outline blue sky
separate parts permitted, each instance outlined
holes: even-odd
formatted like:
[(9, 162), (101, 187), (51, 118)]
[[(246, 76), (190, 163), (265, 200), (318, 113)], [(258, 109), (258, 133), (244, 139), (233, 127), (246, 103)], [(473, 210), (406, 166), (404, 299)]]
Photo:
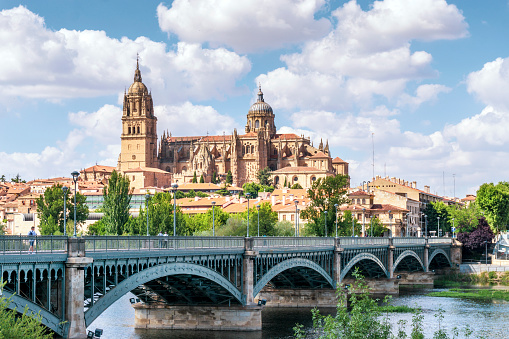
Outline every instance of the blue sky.
[(509, 109), (509, 5), (507, 1), (386, 0), (382, 1), (268, 0), (181, 0), (162, 3), (158, 1), (0, 1), (0, 173), (10, 178), (18, 173), (26, 180), (68, 175), (71, 171), (98, 164), (115, 166), (120, 149), (121, 97), (132, 82), (138, 52), (143, 81), (152, 92), (158, 120), (158, 134), (168, 129), (174, 136), (232, 133), (233, 129), (244, 130), (247, 112), (255, 97), (260, 82), (267, 101), (274, 109), (278, 131), (309, 135), (315, 144), (328, 139), (333, 157), (339, 156), (350, 163), (352, 183), (356, 185), (371, 178), (373, 145), (375, 154), (374, 173), (418, 182), (418, 189), (430, 184), (432, 193), (461, 196), (473, 193), (483, 182), (496, 182), (508, 179)]

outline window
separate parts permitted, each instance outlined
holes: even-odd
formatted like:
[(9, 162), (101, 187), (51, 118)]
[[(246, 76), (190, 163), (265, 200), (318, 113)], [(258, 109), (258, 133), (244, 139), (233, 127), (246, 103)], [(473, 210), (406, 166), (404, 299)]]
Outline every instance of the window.
[(312, 182), (316, 181), (316, 177), (314, 175), (311, 179)]
[(362, 204), (365, 204), (366, 203), (364, 197), (362, 200)]
[(279, 178), (277, 175), (274, 179), (274, 184), (277, 185), (279, 184)]
[(131, 134), (131, 127), (128, 127), (128, 134)]
[(294, 221), (294, 215), (292, 213), (291, 217), (291, 221)]
[(286, 221), (286, 215), (283, 215), (283, 221)]
[(137, 129), (137, 133), (140, 134), (140, 128), (138, 125)]
[(297, 182), (298, 181), (298, 177), (296, 175), (293, 179), (294, 182)]
[(258, 129), (259, 127), (259, 120), (256, 120), (255, 123), (255, 128)]

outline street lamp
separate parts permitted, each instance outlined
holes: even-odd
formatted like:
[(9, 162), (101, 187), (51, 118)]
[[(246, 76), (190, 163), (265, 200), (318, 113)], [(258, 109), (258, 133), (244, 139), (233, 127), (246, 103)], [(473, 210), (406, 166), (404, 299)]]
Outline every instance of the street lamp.
[(72, 236), (76, 237), (77, 236), (76, 231), (76, 193), (77, 181), (80, 174), (76, 171), (74, 171), (71, 173), (74, 183), (75, 187), (74, 194), (74, 235)]
[(247, 237), (249, 237), (249, 212), (250, 214), (249, 207), (249, 199), (251, 194), (249, 192), (245, 194), (245, 195), (247, 199), (248, 207), (247, 205), (248, 210), (247, 225)]
[(363, 219), (362, 233), (361, 236), (364, 237), (365, 235), (365, 212), (366, 208), (364, 208), (362, 209), (363, 215), (362, 213)]
[(326, 209), (324, 212), (325, 217), (324, 219), (325, 233), (325, 237), (327, 237), (327, 215), (328, 211)]
[(455, 223), (453, 222), (455, 222), (455, 218), (452, 218), (453, 224), (453, 226), (451, 230), (452, 232), (451, 231), (452, 235), (452, 238), (454, 238), (455, 227)]
[(488, 240), (484, 241), (485, 245), (485, 264), (487, 265), (488, 260), (487, 251), (487, 247), (488, 241), (486, 241)]
[(353, 211), (351, 215), (352, 217), (352, 237), (354, 237), (354, 228), (355, 220), (354, 222)]
[(64, 236), (67, 236), (66, 229), (66, 200), (68, 188), (69, 187), (63, 186), (62, 189), (64, 197), (64, 212), (63, 210), (64, 216)]
[(149, 218), (148, 207), (148, 203), (150, 196), (151, 195), (147, 193), (145, 196), (146, 202), (146, 211), (147, 217), (146, 224), (147, 236), (149, 236)]
[(440, 237), (440, 226), (439, 222), (440, 220), (440, 216), (438, 216), (437, 219), (437, 236)]
[(424, 215), (425, 219), (425, 236), (427, 239), (428, 233), (428, 228), (427, 215)]
[(391, 210), (388, 211), (389, 217), (389, 236), (392, 237), (392, 217)]
[(338, 227), (337, 225), (338, 221), (338, 217), (337, 210), (338, 204), (336, 204), (334, 205), (335, 209), (335, 213), (336, 215), (335, 226), (336, 229), (335, 234), (336, 239), (338, 235)]
[(215, 236), (215, 222), (214, 207), (216, 203), (217, 202), (213, 201), (210, 203), (212, 204), (213, 218), (213, 236)]
[(408, 232), (408, 230), (409, 216), (408, 217), (409, 213), (406, 213), (405, 217), (406, 221), (406, 237), (409, 237)]
[(296, 200), (294, 201), (295, 205), (295, 236), (297, 236), (298, 220), (298, 201)]
[(256, 205), (257, 210), (258, 214), (258, 235), (256, 236), (260, 237), (260, 217), (259, 213), (260, 209), (260, 205)]
[(370, 236), (373, 237), (373, 216), (370, 216)]
[(178, 186), (177, 182), (172, 185), (173, 190), (174, 200), (174, 224), (173, 235), (175, 238), (176, 234), (176, 194)]

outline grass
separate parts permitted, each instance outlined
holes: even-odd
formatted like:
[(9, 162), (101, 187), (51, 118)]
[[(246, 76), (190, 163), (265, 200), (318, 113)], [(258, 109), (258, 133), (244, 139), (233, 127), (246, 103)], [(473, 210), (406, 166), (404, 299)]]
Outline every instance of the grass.
[(385, 305), (379, 307), (379, 310), (384, 313), (413, 313), (417, 310), (414, 308), (403, 305), (404, 306), (401, 306)]
[(483, 300), (487, 301), (496, 300), (502, 300), (509, 301), (509, 291), (505, 290), (479, 289), (467, 289), (453, 288), (447, 291), (429, 293), (428, 296), (437, 297), (461, 298), (477, 300)]
[(459, 287), (467, 285), (475, 285), (479, 284), (481, 285), (494, 284), (509, 285), (509, 272), (482, 272), (479, 274), (464, 274), (455, 272), (450, 274), (442, 276), (434, 281), (435, 286), (446, 287)]

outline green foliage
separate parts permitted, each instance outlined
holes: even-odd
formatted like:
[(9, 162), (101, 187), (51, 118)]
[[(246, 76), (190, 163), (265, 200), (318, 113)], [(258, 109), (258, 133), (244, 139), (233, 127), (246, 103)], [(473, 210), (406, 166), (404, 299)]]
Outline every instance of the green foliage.
[[(329, 176), (325, 178), (320, 178), (313, 182), (312, 187), (307, 192), (308, 196), (311, 201), (309, 205), (301, 213), (301, 217), (308, 220), (307, 230), (312, 234), (319, 236), (325, 235), (325, 225), (327, 225), (328, 235), (332, 234), (334, 227), (336, 218), (335, 211), (335, 204), (340, 206), (350, 201), (346, 196), (346, 189), (348, 177), (343, 175), (337, 175), (335, 176)], [(325, 218), (324, 210), (329, 212)]]
[(5, 175), (1, 175), (0, 178), (0, 182), (5, 183), (6, 181), (6, 176)]
[(197, 183), (197, 178), (196, 171), (194, 171), (192, 182), (193, 183)]
[(257, 174), (257, 178), (260, 185), (265, 186), (272, 186), (272, 179), (270, 178), (272, 173), (271, 169), (268, 166), (263, 169), (259, 170)]
[(217, 230), (225, 225), (227, 221), (230, 217), (229, 213), (225, 212), (219, 207), (214, 207), (214, 214), (213, 216), (212, 209), (208, 209), (206, 213), (202, 213), (194, 215), (185, 215), (186, 224), (188, 228), (193, 230), (193, 234), (197, 236), (210, 236), (214, 233), (212, 231), (213, 217), (217, 236)]
[[(437, 231), (436, 235), (438, 236), (438, 228), (439, 226), (441, 231), (442, 237), (452, 226), (452, 218), (449, 218), (449, 213), (447, 205), (441, 201), (433, 202), (427, 204), (424, 214), (427, 216), (428, 226), (428, 232), (433, 231)], [(440, 217), (440, 219), (437, 218)]]
[[(166, 231), (169, 235), (173, 235), (174, 217), (174, 201), (172, 198), (171, 194), (163, 192), (164, 193), (156, 193), (149, 201), (149, 235), (156, 235), (160, 232), (165, 233)], [(176, 235), (181, 236), (193, 235), (193, 230), (187, 228), (185, 217), (182, 212), (181, 207), (177, 205), (176, 208)]]
[[(260, 204), (259, 214), (260, 226), (260, 236), (276, 236), (275, 225), (278, 220), (277, 213), (273, 211), (269, 202), (264, 203)], [(250, 235), (252, 236), (256, 236), (258, 232), (258, 211), (255, 206), (251, 206), (249, 211), (250, 221), (249, 219)], [(240, 213), (241, 217), (247, 221), (247, 211)]]
[(217, 172), (214, 170), (211, 181), (214, 185), (215, 184), (218, 182), (217, 176)]
[(201, 174), (200, 179), (200, 183), (205, 183), (205, 180), (203, 174)]
[[(471, 289), (453, 288), (446, 291), (434, 292), (428, 293), (427, 296), (437, 297), (460, 298), (465, 299), (484, 300), (489, 301), (496, 300), (500, 300), (509, 301), (509, 291), (505, 290), (497, 289)], [(486, 273), (489, 275), (487, 271), (482, 273)]]
[(103, 199), (104, 197), (103, 209), (104, 215), (103, 220), (107, 234), (112, 234), (121, 235), (124, 231), (124, 225), (128, 222), (130, 214), (129, 212), (131, 197), (132, 199), (132, 191), (130, 188), (130, 182), (127, 177), (118, 173), (114, 170), (112, 173), (107, 185), (103, 191)]
[(106, 235), (106, 227), (104, 222), (103, 219), (101, 219), (92, 224), (88, 227), (88, 235)]
[[(64, 216), (64, 194), (62, 190), (62, 186), (59, 184), (46, 189), (43, 195), (39, 196), (36, 202), (40, 220), (39, 228), (42, 235), (59, 234), (64, 234), (64, 228), (63, 224)], [(77, 192), (76, 197), (76, 218), (78, 226), (87, 219), (89, 212), (88, 208), (85, 203), (87, 198), (83, 195)], [(67, 234), (73, 228), (74, 220), (74, 197), (67, 189), (66, 194)]]
[(233, 178), (231, 170), (228, 170), (225, 182), (230, 185), (233, 183)]
[(482, 216), (482, 212), (479, 207), (477, 203), (470, 203), (467, 207), (463, 208), (457, 205), (453, 205), (448, 207), (448, 212), (449, 224), (452, 225), (452, 218), (454, 218), (454, 225), (456, 229), (456, 233), (467, 232), (471, 232), (477, 228), (478, 224), (478, 219)]
[(0, 222), (0, 235), (4, 235), (6, 232), (7, 225), (6, 224), (7, 220), (5, 219), (1, 221)]
[(497, 230), (507, 230), (507, 225), (509, 222), (509, 182), (499, 182), (498, 184), (488, 183), (481, 185), (477, 192), (476, 202), (480, 208), (484, 212), (490, 226), (495, 233)]
[(232, 215), (226, 222), (224, 226), (216, 229), (216, 236), (246, 236), (247, 232), (247, 223), (245, 219), (243, 219), (241, 215)]
[(18, 183), (26, 183), (26, 181), (21, 179), (20, 175), (19, 174), (18, 172), (14, 178), (11, 178), (11, 182)]
[(304, 188), (298, 183), (296, 183), (292, 185), (291, 188), (292, 189), (300, 189)]
[[(48, 332), (46, 327), (41, 324), (42, 316), (39, 314), (34, 314), (26, 307), (21, 316), (14, 310), (10, 310), (8, 307), (10, 303), (10, 299), (0, 296), (0, 338), (17, 339), (50, 339), (54, 337)], [(3, 289), (3, 284), (0, 288)]]
[(250, 198), (254, 198), (258, 197), (258, 193), (261, 192), (273, 192), (275, 187), (271, 186), (266, 186), (258, 184), (253, 182), (254, 183), (246, 183), (242, 186), (243, 190), (243, 194), (250, 193)]
[[(369, 226), (366, 227), (366, 232), (369, 236), (373, 235), (373, 237), (378, 237), (383, 236), (384, 232), (388, 230), (380, 220), (380, 219), (376, 217), (372, 217)], [(372, 232), (371, 230), (372, 227)]]
[(226, 196), (231, 195), (231, 194), (228, 190), (226, 186), (223, 187), (215, 192), (217, 194), (221, 194), (219, 195)]
[(295, 231), (294, 224), (289, 221), (278, 221), (274, 226), (274, 236), (293, 236), (295, 235)]

